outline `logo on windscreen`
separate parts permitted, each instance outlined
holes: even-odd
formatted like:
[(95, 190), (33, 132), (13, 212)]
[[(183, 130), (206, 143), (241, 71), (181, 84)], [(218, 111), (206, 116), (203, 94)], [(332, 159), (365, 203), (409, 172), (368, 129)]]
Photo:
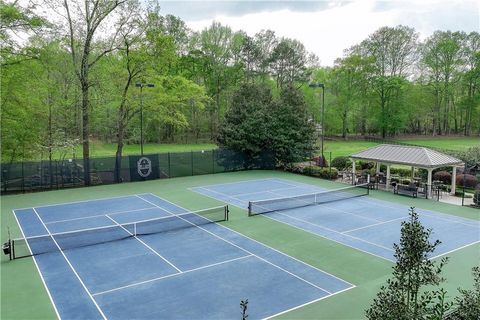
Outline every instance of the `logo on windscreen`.
[(152, 170), (152, 164), (150, 159), (145, 157), (141, 157), (137, 162), (137, 170), (140, 176), (143, 177), (147, 177), (151, 174)]

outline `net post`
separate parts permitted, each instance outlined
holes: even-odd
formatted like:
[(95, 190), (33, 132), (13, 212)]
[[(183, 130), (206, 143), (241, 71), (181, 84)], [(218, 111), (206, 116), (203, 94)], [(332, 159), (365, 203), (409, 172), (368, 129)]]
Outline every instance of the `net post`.
[(225, 207), (225, 221), (228, 221), (229, 219), (229, 208), (227, 204)]
[(249, 201), (248, 208), (248, 216), (251, 216), (252, 214), (252, 203), (253, 202)]
[(9, 259), (10, 261), (14, 259), (13, 258), (12, 250), (14, 250), (13, 247), (12, 243), (14, 242), (9, 238), (8, 240), (9, 252)]
[(134, 223), (134, 236), (137, 236), (137, 223)]

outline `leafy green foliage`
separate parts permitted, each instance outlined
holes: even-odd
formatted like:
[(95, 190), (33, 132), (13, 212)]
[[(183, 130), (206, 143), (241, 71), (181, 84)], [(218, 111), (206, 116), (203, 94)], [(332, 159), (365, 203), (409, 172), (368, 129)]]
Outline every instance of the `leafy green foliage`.
[(351, 162), (348, 157), (340, 156), (335, 158), (334, 158), (331, 163), (331, 166), (336, 168), (340, 170), (343, 170), (351, 167)]
[(440, 243), (439, 239), (430, 243), (431, 229), (424, 228), (415, 209), (411, 208), (409, 214), (409, 220), (402, 222), (400, 242), (394, 244), (396, 264), (393, 268), (392, 277), (387, 280), (387, 284), (381, 287), (380, 291), (370, 307), (366, 312), (367, 319), (394, 319), (399, 320), (432, 318), (433, 319), (441, 319), (450, 306), (445, 300), (445, 292), (441, 290), (437, 291), (427, 291), (425, 286), (436, 286), (444, 280), (441, 276), (441, 272), (448, 259), (443, 257), (438, 263), (428, 259)]
[(217, 139), (220, 146), (239, 151), (245, 152), (249, 157), (253, 157), (265, 150), (273, 151), (277, 165), (286, 166), (292, 163), (309, 157), (312, 153), (315, 140), (313, 123), (307, 117), (305, 104), (302, 96), (299, 91), (291, 87), (286, 88), (278, 99), (274, 99), (269, 88), (263, 85), (245, 84), (234, 93), (231, 106), (225, 116), (225, 120), (220, 129), (220, 133)]
[(314, 124), (308, 117), (304, 99), (300, 92), (291, 86), (288, 86), (282, 91), (279, 99), (271, 105), (267, 121), (268, 121), (269, 144), (269, 148), (273, 150), (278, 164), (283, 166), (287, 166), (292, 163), (298, 161), (308, 158), (313, 154), (316, 137)]
[(303, 167), (302, 173), (306, 174), (307, 175), (319, 177), (325, 179), (333, 180), (337, 178), (338, 176), (338, 170), (335, 168), (324, 168), (317, 166), (308, 166), (304, 168)]

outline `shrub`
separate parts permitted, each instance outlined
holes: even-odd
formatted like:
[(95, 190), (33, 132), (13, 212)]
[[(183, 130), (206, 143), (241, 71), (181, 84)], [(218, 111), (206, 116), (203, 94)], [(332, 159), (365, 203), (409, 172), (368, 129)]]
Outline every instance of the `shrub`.
[[(464, 193), (462, 192), (464, 191), (456, 191), (455, 194), (455, 196), (460, 197), (462, 197)], [(464, 197), (465, 198), (472, 198), (472, 195), (467, 193), (466, 193)]]
[(411, 182), (411, 180), (409, 179), (405, 179), (401, 180), (401, 183), (405, 185), (409, 185)]
[(307, 175), (316, 176), (325, 179), (336, 179), (338, 176), (338, 170), (335, 168), (323, 168), (316, 166), (308, 166), (303, 169), (303, 173)]
[(320, 167), (314, 166), (308, 166), (304, 168), (303, 171), (304, 174), (313, 176), (317, 176), (320, 169)]
[(334, 158), (331, 163), (331, 166), (336, 168), (340, 170), (343, 170), (351, 167), (351, 165), (352, 165), (350, 160), (348, 157), (340, 156), (335, 158)]
[(319, 175), (322, 178), (327, 179), (331, 179), (331, 180), (339, 178), (338, 177), (338, 170), (335, 168), (321, 168)]
[(442, 183), (447, 184), (451, 184), (452, 176), (449, 172), (445, 171), (439, 171), (433, 174), (433, 180), (441, 181)]
[(390, 169), (391, 174), (398, 174), (399, 176), (406, 177), (410, 177), (411, 175), (411, 169), (400, 168), (396, 168), (392, 167)]
[(374, 167), (375, 165), (375, 163), (373, 162), (359, 161), (360, 170), (361, 169), (370, 169)]
[(475, 205), (480, 206), (480, 190), (476, 190), (474, 194), (473, 201)]
[[(475, 188), (475, 187), (477, 183), (477, 179), (475, 176), (467, 174), (461, 174), (456, 177), (456, 184), (460, 186), (462, 186), (470, 188)], [(465, 179), (465, 183), (464, 185), (464, 181)]]

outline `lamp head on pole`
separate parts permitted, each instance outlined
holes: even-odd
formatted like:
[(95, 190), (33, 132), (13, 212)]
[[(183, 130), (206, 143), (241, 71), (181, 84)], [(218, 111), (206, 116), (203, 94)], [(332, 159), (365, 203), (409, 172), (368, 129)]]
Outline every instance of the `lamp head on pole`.
[(325, 87), (323, 83), (310, 83), (309, 86), (311, 88), (316, 88), (316, 87), (324, 89), (324, 87)]

